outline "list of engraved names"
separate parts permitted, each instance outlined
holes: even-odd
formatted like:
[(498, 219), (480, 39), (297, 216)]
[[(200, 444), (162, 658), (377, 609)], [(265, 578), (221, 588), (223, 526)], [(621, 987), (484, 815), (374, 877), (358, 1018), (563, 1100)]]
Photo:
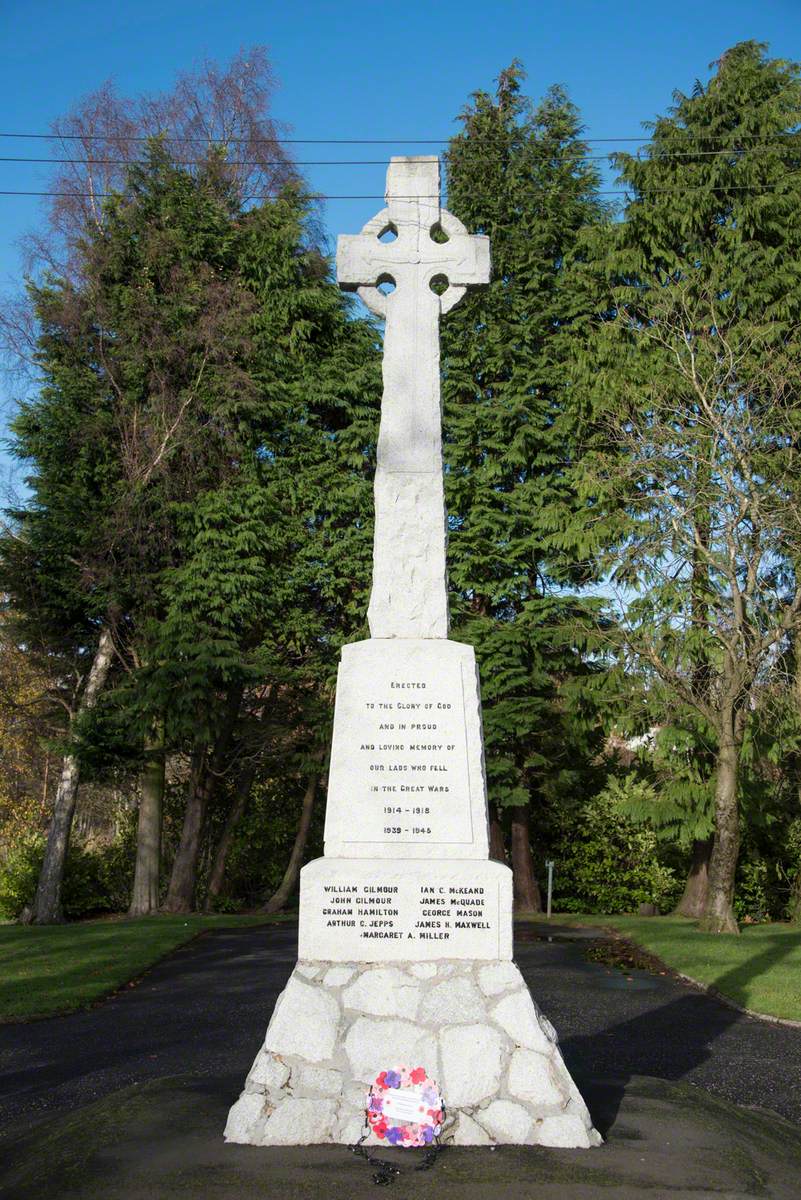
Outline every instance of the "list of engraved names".
[[(323, 884), (319, 918), (327, 929), (346, 929), (361, 940), (448, 941), (465, 935), (460, 930), (474, 935), (477, 931), (489, 931), (495, 923), (490, 921), (485, 887), (480, 885), (415, 885), (415, 894), (402, 903), (399, 886), (393, 884), (335, 883)], [(413, 907), (410, 913), (408, 899), (412, 900)]]

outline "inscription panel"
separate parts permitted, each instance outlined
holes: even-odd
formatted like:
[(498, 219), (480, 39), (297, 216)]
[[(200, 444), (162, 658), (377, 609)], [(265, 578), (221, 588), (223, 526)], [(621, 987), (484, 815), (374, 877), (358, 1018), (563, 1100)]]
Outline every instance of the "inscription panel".
[[(339, 673), (327, 806), (326, 854), (391, 854), (394, 847), (405, 857), (425, 856), (431, 852), (440, 857), (485, 853), (486, 812), (475, 667), (471, 648), (446, 641), (415, 641), (387, 639), (346, 647)], [(472, 708), (473, 728), (468, 728)]]
[(301, 889), (299, 958), (339, 961), (373, 961), (460, 958), (494, 959), (511, 957), (511, 871), (497, 862), (430, 863), (407, 860), (397, 870), (381, 861), (316, 859), (301, 871)]

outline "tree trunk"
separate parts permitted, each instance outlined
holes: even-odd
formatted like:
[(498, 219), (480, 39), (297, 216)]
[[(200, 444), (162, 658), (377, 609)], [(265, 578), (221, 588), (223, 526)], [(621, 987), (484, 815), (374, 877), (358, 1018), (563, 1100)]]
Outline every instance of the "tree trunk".
[(296, 886), (308, 837), (320, 775), (316, 772), (309, 780), (303, 797), (300, 821), (291, 853), (283, 878), (278, 888), (259, 911), (266, 913), (280, 912), (288, 902)]
[[(801, 925), (801, 861), (799, 861), (795, 876), (792, 882), (787, 910), (788, 919), (792, 923)], [(801, 715), (801, 631), (796, 631), (793, 641), (794, 651), (794, 687), (798, 714)], [(793, 756), (793, 763), (798, 811), (801, 812), (801, 753), (797, 752)]]
[(145, 748), (145, 760), (141, 775), (141, 794), (138, 818), (136, 863), (132, 897), (128, 913), (130, 917), (152, 915), (158, 911), (159, 899), (160, 862), (162, 811), (165, 782), (165, 754), (162, 729), (157, 725)]
[(709, 891), (709, 866), (715, 839), (711, 837), (701, 840), (696, 839), (693, 843), (692, 858), (690, 869), (683, 895), (675, 910), (675, 914), (701, 920), (707, 906)]
[(529, 825), (529, 814), (527, 806), (516, 806), (511, 808), (511, 862), (513, 877), (514, 909), (519, 912), (543, 912), (540, 889), (535, 875), (530, 844)]
[(496, 808), (493, 804), (490, 809), (489, 836), (489, 859), (506, 864), (506, 855), (503, 828)]
[[(65, 867), (80, 778), (80, 766), (76, 756), (68, 752), (64, 758), (43, 860), (34, 901), (31, 909), (26, 911), (21, 919), (26, 923), (46, 924), (64, 922), (61, 895)], [(93, 708), (104, 685), (114, 656), (114, 647), (109, 627), (104, 627), (101, 631), (96, 652), (79, 705), (70, 722), (71, 728), (81, 715)]]
[(706, 932), (719, 933), (740, 933), (733, 911), (734, 884), (739, 848), (738, 777), (739, 758), (738, 747), (731, 733), (721, 736), (716, 765), (715, 814), (715, 833), (709, 871), (709, 889), (707, 905), (699, 927)]
[(244, 814), (258, 767), (258, 763), (255, 759), (243, 769), (238, 779), (235, 796), (214, 854), (204, 908), (207, 913), (212, 909), (214, 900), (220, 895), (224, 881), (227, 856), (234, 839), (235, 832)]
[(792, 885), (790, 899), (788, 907), (788, 917), (791, 923), (801, 924), (801, 866), (799, 866)]
[(207, 809), (216, 783), (223, 772), (244, 689), (241, 684), (229, 690), (224, 716), (210, 756), (208, 744), (196, 747), (181, 836), (175, 858), (163, 911), (170, 913), (186, 913), (192, 911), (195, 897), (197, 870), (201, 847), (201, 840)]

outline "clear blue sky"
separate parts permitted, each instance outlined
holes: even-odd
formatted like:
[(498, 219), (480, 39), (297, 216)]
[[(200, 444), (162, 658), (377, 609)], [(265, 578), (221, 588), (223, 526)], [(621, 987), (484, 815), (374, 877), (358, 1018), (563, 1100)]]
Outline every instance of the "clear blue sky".
[[(674, 89), (689, 90), (697, 78), (707, 79), (709, 63), (734, 43), (749, 38), (769, 42), (772, 55), (801, 60), (801, 0), (675, 0), (663, 5), (628, 6), (615, 0), (407, 0), (394, 4), (341, 0), (148, 0), (112, 5), (106, 0), (0, 0), (0, 132), (42, 132), (79, 97), (112, 76), (123, 95), (169, 89), (176, 73), (206, 56), (225, 61), (241, 47), (267, 44), (279, 83), (273, 111), (300, 138), (387, 138), (394, 144), (368, 153), (325, 153), (333, 148), (317, 147), (307, 157), (369, 157), (420, 151), (403, 139), (446, 138), (455, 130), (454, 119), (472, 90), (492, 87), (495, 76), (516, 56), (528, 71), (527, 94), (537, 98), (550, 83), (562, 83), (581, 110), (589, 137), (615, 139), (640, 135), (643, 122), (666, 110)], [(0, 295), (19, 281), (18, 238), (40, 220), (39, 200), (0, 196)], [(307, 177), (316, 192), (383, 192), (383, 166), (333, 167), (308, 168)], [(329, 235), (358, 229), (379, 206), (370, 201), (330, 201), (323, 212)], [(47, 185), (46, 168), (0, 162), (0, 189), (38, 190)], [(0, 140), (0, 155), (41, 155), (43, 143)], [(14, 390), (0, 386), (0, 418)]]

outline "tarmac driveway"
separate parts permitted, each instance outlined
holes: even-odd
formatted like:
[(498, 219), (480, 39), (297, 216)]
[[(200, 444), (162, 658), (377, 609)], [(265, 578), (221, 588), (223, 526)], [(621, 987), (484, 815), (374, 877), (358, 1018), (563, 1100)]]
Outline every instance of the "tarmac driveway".
[[(296, 959), (296, 930), (285, 925), (208, 932), (158, 964), (143, 980), (90, 1010), (60, 1017), (0, 1026), (0, 1129), (20, 1128), (46, 1116), (64, 1113), (128, 1087), (180, 1075), (227, 1083), (233, 1102), (263, 1037), (273, 1007)], [(626, 972), (585, 961), (580, 941), (585, 934), (565, 931), (570, 940), (531, 940), (531, 926), (520, 927), (515, 957), (539, 1006), (555, 1025), (568, 1066), (583, 1090), (598, 1128), (605, 1134), (613, 1125), (627, 1083), (633, 1075), (692, 1084), (737, 1104), (765, 1108), (801, 1125), (801, 1030), (753, 1019), (674, 979), (636, 971)]]

